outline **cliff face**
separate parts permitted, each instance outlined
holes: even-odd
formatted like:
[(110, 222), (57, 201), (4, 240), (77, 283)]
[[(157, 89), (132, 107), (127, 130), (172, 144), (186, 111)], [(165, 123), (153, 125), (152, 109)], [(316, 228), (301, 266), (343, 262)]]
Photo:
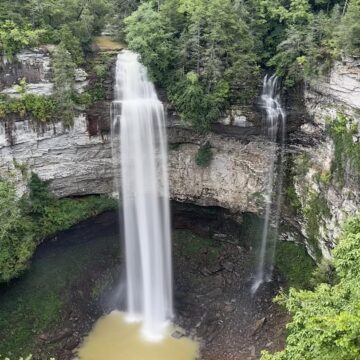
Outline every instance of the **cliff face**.
[[(296, 226), (305, 240), (310, 253), (319, 258), (320, 252), (326, 257), (331, 257), (331, 251), (339, 234), (339, 229), (344, 220), (360, 208), (360, 177), (353, 161), (344, 153), (339, 155), (339, 146), (329, 131), (329, 125), (341, 115), (351, 122), (345, 126), (351, 127), (351, 144), (360, 142), (359, 127), (360, 93), (359, 62), (337, 63), (328, 79), (307, 88), (305, 92), (305, 108), (302, 115), (299, 108), (292, 111), (288, 118), (289, 131), (290, 185), (283, 191), (292, 196), (294, 214), (283, 216)], [(178, 201), (193, 203), (204, 206), (219, 206), (238, 214), (246, 212), (259, 213), (263, 211), (263, 196), (267, 180), (267, 166), (272, 145), (262, 136), (258, 126), (261, 117), (252, 110), (232, 110), (228, 121), (223, 119), (210, 134), (200, 135), (180, 125), (170, 110), (168, 133), (169, 141), (169, 170), (171, 198)], [(104, 101), (93, 105), (86, 111), (79, 108), (72, 129), (65, 129), (60, 121), (41, 125), (27, 118), (12, 119), (11, 126), (5, 121), (0, 121), (0, 177), (12, 177), (18, 186), (19, 193), (26, 191), (27, 177), (32, 170), (45, 180), (49, 180), (50, 188), (57, 197), (110, 193), (114, 191), (112, 151), (109, 130), (110, 101)], [(27, 79), (29, 91), (48, 96), (52, 92), (51, 73), (51, 58), (46, 50), (21, 53), (14, 64), (1, 64), (0, 91), (17, 97), (14, 85), (23, 77)], [(199, 167), (195, 160), (199, 148), (207, 142), (210, 144), (213, 158), (208, 167)], [(84, 91), (91, 81), (84, 70), (77, 69), (77, 88), (79, 92)], [(343, 165), (341, 180), (334, 168), (334, 164), (340, 160)], [(285, 231), (282, 235), (284, 239), (293, 240), (293, 236)], [(107, 87), (113, 87), (109, 78)], [(111, 90), (106, 98), (111, 99)]]
[(37, 173), (43, 180), (50, 180), (50, 189), (59, 197), (94, 194), (112, 193), (112, 171), (111, 148), (107, 137), (101, 136), (90, 137), (88, 133), (86, 114), (82, 113), (75, 118), (73, 128), (68, 130), (63, 128), (62, 122), (47, 125), (37, 128), (30, 120), (16, 121), (15, 140), (14, 144), (10, 145), (4, 130), (4, 125), (0, 122), (0, 177), (9, 174), (16, 181), (20, 194), (26, 191), (27, 176), (31, 171)]
[[(312, 247), (318, 247), (324, 257), (329, 258), (339, 236), (341, 226), (347, 217), (355, 214), (360, 208), (360, 175), (355, 153), (360, 151), (360, 61), (348, 59), (345, 63), (336, 63), (331, 72), (328, 79), (308, 87), (305, 93), (305, 106), (313, 122), (304, 124), (298, 132), (293, 135), (295, 146), (293, 146), (294, 158), (293, 165), (294, 187), (302, 208), (302, 217), (297, 219), (302, 233), (309, 239), (315, 236), (318, 240), (317, 244), (313, 242)], [(343, 129), (339, 127), (334, 131), (330, 130), (336, 123), (340, 124), (339, 119), (344, 122)]]
[[(50, 188), (56, 196), (60, 197), (109, 193), (113, 193), (113, 168), (110, 135), (99, 130), (100, 116), (108, 124), (104, 127), (109, 129), (108, 116), (110, 109), (110, 103), (102, 103), (86, 112), (79, 110), (71, 129), (65, 129), (61, 122), (40, 125), (29, 119), (14, 119), (10, 137), (7, 122), (0, 122), (0, 176), (11, 176), (16, 182), (20, 193), (26, 191), (27, 176), (32, 170), (45, 180), (49, 180)], [(244, 139), (213, 133), (204, 137), (173, 123), (168, 129), (170, 147), (169, 154), (169, 171), (171, 195), (174, 200), (191, 202), (206, 206), (219, 206), (229, 209), (233, 212), (257, 212), (261, 210), (262, 196), (266, 182), (267, 173), (265, 165), (268, 161), (270, 143), (258, 136), (248, 136)], [(51, 62), (48, 54), (40, 50), (32, 53), (28, 51), (18, 56), (15, 64), (5, 66), (7, 73), (12, 74), (1, 84), (4, 93), (16, 96), (15, 85), (23, 76), (27, 79), (29, 90), (44, 89), (36, 94), (51, 95), (52, 87), (50, 72)], [(197, 165), (195, 160), (199, 147), (207, 141), (211, 144), (213, 158), (209, 166), (204, 168)], [(85, 88), (88, 82), (85, 71), (78, 69), (77, 88)], [(5, 78), (6, 74), (1, 74), (0, 78)]]
[[(270, 144), (259, 139), (245, 142), (224, 136), (211, 134), (205, 138), (194, 133), (190, 130), (179, 127), (170, 127), (168, 131), (170, 144), (177, 144), (169, 149), (169, 171), (171, 195), (174, 200), (191, 202), (206, 206), (220, 206), (235, 212), (258, 212), (261, 207), (261, 195), (265, 187), (267, 174), (266, 167)], [(74, 120), (74, 127), (69, 130), (64, 130), (61, 123), (50, 124), (40, 129), (34, 128), (30, 121), (25, 120), (16, 122), (16, 139), (13, 145), (9, 145), (2, 123), (0, 127), (0, 177), (10, 173), (17, 184), (20, 193), (26, 191), (27, 175), (32, 171), (38, 174), (42, 179), (50, 181), (50, 188), (56, 196), (60, 197), (109, 193), (113, 193), (113, 168), (110, 136), (89, 136), (86, 114), (81, 114)], [(197, 152), (203, 142), (208, 140), (212, 147), (213, 159), (208, 167), (199, 167), (195, 161)]]
[[(43, 180), (50, 180), (50, 188), (59, 197), (78, 195), (110, 193), (112, 188), (112, 171), (111, 152), (106, 135), (101, 136), (89, 137), (89, 131), (88, 113), (78, 108), (72, 129), (65, 129), (61, 121), (57, 121), (45, 124), (37, 122), (26, 115), (22, 117), (10, 114), (8, 118), (0, 120), (0, 177), (11, 177), (16, 183), (20, 195), (26, 191), (27, 177), (32, 172), (36, 172)], [(0, 93), (13, 97), (18, 97), (16, 86), (22, 79), (26, 80), (28, 93), (48, 96), (53, 93), (53, 87), (51, 69), (51, 54), (52, 48), (44, 48), (42, 49), (26, 50), (18, 54), (13, 63), (5, 63), (0, 61)], [(81, 68), (76, 69), (75, 88), (80, 94), (85, 90), (89, 82), (87, 73)], [(109, 104), (106, 111), (109, 112)]]
[[(237, 213), (248, 212), (258, 213), (262, 209), (263, 197), (267, 181), (267, 168), (264, 164), (269, 164), (269, 156), (273, 145), (261, 137), (248, 137), (247, 141), (213, 133), (203, 136), (195, 133), (190, 130), (179, 127), (173, 127), (168, 130), (170, 144), (176, 144), (176, 148), (169, 151), (169, 170), (171, 195), (174, 200), (190, 202), (205, 206), (220, 206)], [(213, 157), (209, 165), (205, 167), (201, 167), (196, 164), (195, 159), (200, 146), (206, 142), (210, 143)]]

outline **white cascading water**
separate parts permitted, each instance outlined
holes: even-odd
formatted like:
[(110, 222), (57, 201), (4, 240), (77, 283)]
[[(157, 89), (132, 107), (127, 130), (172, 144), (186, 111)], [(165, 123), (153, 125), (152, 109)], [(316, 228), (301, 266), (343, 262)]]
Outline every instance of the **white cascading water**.
[(139, 62), (138, 55), (125, 49), (118, 56), (116, 65), (115, 98), (112, 107), (112, 124), (113, 154), (116, 161), (121, 163), (121, 180), (119, 185), (121, 189), (121, 205), (123, 209), (125, 244), (127, 289), (127, 304), (128, 320), (142, 321), (142, 328), (145, 338), (149, 340), (161, 339), (167, 324), (173, 315), (171, 248), (169, 199), (167, 164), (167, 141), (163, 105), (158, 99), (154, 85), (149, 81), (146, 68)]
[(275, 166), (277, 158), (276, 146), (272, 147), (270, 155), (269, 171), (268, 180), (265, 197), (266, 205), (265, 212), (265, 216), (258, 262), (255, 279), (252, 288), (252, 293), (255, 293), (259, 287), (264, 282), (271, 281), (278, 233), (278, 227), (280, 215), (282, 193), (283, 171), (285, 149), (286, 121), (285, 112), (281, 106), (280, 97), (278, 89), (278, 79), (275, 74), (271, 76), (265, 75), (263, 82), (263, 87), (262, 94), (260, 98), (260, 106), (264, 109), (266, 114), (265, 119), (265, 127), (267, 136), (276, 144), (279, 126), (281, 131), (280, 138), (280, 151), (278, 160), (279, 162), (276, 191), (275, 212), (273, 216), (274, 226), (273, 241), (269, 240), (270, 219), (271, 217), (274, 189), (274, 184)]

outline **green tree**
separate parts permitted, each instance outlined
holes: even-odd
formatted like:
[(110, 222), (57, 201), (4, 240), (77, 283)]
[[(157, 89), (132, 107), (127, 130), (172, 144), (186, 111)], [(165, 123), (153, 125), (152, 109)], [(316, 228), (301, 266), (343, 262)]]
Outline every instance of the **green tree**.
[(360, 56), (360, 0), (350, 0), (345, 16), (342, 19), (339, 27), (337, 30), (336, 38), (337, 46), (343, 54), (347, 55)]
[(63, 43), (61, 43), (54, 52), (53, 57), (54, 95), (56, 99), (58, 109), (65, 127), (69, 127), (73, 125), (75, 101), (74, 100), (75, 65), (69, 52)]
[(262, 360), (355, 360), (360, 358), (360, 245), (360, 214), (349, 221), (344, 227), (342, 236), (334, 252), (334, 264), (337, 276), (336, 284), (320, 284), (312, 291), (305, 291), (290, 289), (289, 294), (279, 296), (277, 301), (285, 305), (288, 310), (292, 315), (292, 319), (287, 326), (288, 334), (285, 350), (272, 355), (266, 352), (263, 353)]
[(0, 282), (8, 281), (15, 276), (18, 276), (27, 266), (27, 264), (35, 248), (34, 235), (32, 229), (32, 225), (28, 217), (21, 213), (20, 202), (16, 194), (14, 185), (10, 182), (0, 179)]
[(60, 31), (59, 36), (61, 40), (61, 43), (71, 55), (72, 59), (75, 64), (80, 65), (84, 63), (84, 56), (79, 38), (75, 37), (72, 32), (69, 26), (67, 24), (62, 27)]
[(172, 38), (172, 33), (169, 25), (160, 12), (156, 11), (152, 2), (145, 2), (129, 17), (125, 19), (126, 29), (126, 39), (129, 45), (129, 48), (141, 54), (142, 61), (148, 68), (154, 80), (161, 82), (165, 82), (168, 75), (168, 71), (171, 67), (173, 63), (175, 50)]
[(210, 129), (212, 122), (218, 119), (229, 103), (234, 102), (248, 103), (256, 91), (257, 73), (257, 57), (254, 51), (254, 38), (247, 24), (241, 7), (228, 0), (193, 1), (185, 0), (166, 0), (159, 6), (158, 2), (149, 1), (142, 4), (130, 17), (125, 20), (127, 39), (130, 48), (141, 54), (142, 61), (148, 68), (154, 80), (166, 88), (171, 99), (184, 121), (189, 122), (197, 129), (202, 131)]

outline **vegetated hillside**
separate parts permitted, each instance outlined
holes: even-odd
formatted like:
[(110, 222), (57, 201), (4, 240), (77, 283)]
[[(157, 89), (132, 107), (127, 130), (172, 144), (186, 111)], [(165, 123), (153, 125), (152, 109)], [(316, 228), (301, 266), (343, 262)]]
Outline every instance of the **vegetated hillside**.
[[(58, 45), (53, 57), (55, 93), (53, 97), (40, 97), (26, 94), (26, 83), (19, 83), (19, 99), (0, 97), (0, 119), (11, 113), (21, 114), (27, 112), (40, 121), (46, 121), (60, 112), (65, 126), (72, 127), (73, 112), (76, 105), (88, 103), (100, 96), (96, 92), (79, 97), (74, 90), (74, 67), (86, 64), (94, 35), (99, 35), (106, 26), (118, 39), (125, 39), (131, 49), (139, 52), (153, 79), (167, 90), (168, 97), (184, 120), (200, 131), (207, 131), (212, 123), (233, 103), (245, 104), (253, 102), (262, 70), (270, 68), (275, 70), (287, 88), (303, 81), (314, 81), (328, 72), (334, 60), (347, 56), (360, 56), (360, 1), (254, 0), (171, 0), (155, 1), (87, 0), (27, 0), (20, 2), (2, 0), (0, 6), (0, 52), (3, 63), (13, 61), (16, 53), (22, 49), (48, 43)], [(294, 317), (288, 327), (289, 333), (286, 350), (274, 355), (264, 354), (264, 359), (354, 360), (360, 358), (359, 266), (360, 221), (358, 217), (349, 222), (334, 253), (335, 279), (331, 265), (317, 273), (321, 283), (312, 291), (293, 290), (278, 298)], [(0, 281), (6, 281), (22, 273), (37, 244), (46, 236), (69, 226), (82, 218), (96, 213), (102, 208), (111, 208), (113, 203), (107, 199), (92, 199), (86, 202), (72, 200), (56, 201), (48, 193), (46, 187), (33, 176), (30, 195), (19, 201), (13, 185), (0, 178)], [(351, 135), (341, 120), (333, 131), (338, 150)], [(355, 146), (346, 151), (352, 156), (357, 154)], [(96, 68), (99, 76), (107, 70), (101, 66)], [(208, 160), (198, 159), (200, 165)], [(211, 157), (208, 151), (202, 158)]]
[(245, 104), (253, 101), (256, 94), (261, 70), (268, 67), (275, 68), (278, 75), (282, 77), (285, 86), (292, 86), (303, 80), (310, 80), (327, 73), (333, 60), (348, 55), (360, 55), (360, 26), (358, 20), (360, 13), (360, 0), (341, 1), (275, 0), (260, 1), (256, 0), (243, 1), (235, 0), (168, 0), (158, 1), (108, 0), (27, 0), (20, 3), (6, 0), (0, 3), (0, 52), (9, 62), (21, 48), (43, 44), (59, 44), (57, 59), (64, 59), (55, 66), (58, 92), (57, 103), (66, 118), (71, 119), (71, 93), (58, 90), (71, 88), (71, 75), (65, 70), (84, 63), (91, 48), (92, 39), (106, 27), (115, 37), (126, 40), (130, 48), (140, 53), (154, 80), (166, 88), (169, 98), (175, 105), (184, 120), (190, 123), (198, 130), (207, 131), (212, 122), (218, 119), (222, 112), (233, 103)]
[(292, 319), (287, 326), (288, 331), (287, 344), (285, 350), (274, 355), (264, 352), (262, 360), (338, 360), (359, 359), (360, 355), (360, 252), (359, 248), (360, 240), (360, 214), (348, 221), (343, 230), (342, 236), (334, 252), (334, 263), (325, 265), (316, 271), (317, 279), (321, 283), (311, 291), (290, 289), (289, 294), (282, 294), (277, 297), (278, 302), (284, 304), (292, 315)]
[(144, 1), (132, 15), (124, 20), (126, 37), (129, 47), (142, 55), (142, 60), (149, 70), (155, 80), (167, 89), (169, 97), (181, 114), (184, 120), (191, 123), (199, 130), (207, 130), (211, 122), (217, 120), (222, 111), (232, 103), (245, 103), (253, 101), (259, 81), (258, 76), (261, 68), (272, 67), (281, 76), (286, 87), (291, 87), (304, 80), (311, 80), (328, 72), (333, 60), (343, 56), (360, 54), (360, 26), (358, 22), (360, 14), (360, 0), (353, 0), (349, 2), (337, 1), (316, 1), (300, 0), (280, 1), (276, 0), (262, 1), (201, 0), (197, 1), (179, 0), (165, 0), (160, 3), (153, 1)]

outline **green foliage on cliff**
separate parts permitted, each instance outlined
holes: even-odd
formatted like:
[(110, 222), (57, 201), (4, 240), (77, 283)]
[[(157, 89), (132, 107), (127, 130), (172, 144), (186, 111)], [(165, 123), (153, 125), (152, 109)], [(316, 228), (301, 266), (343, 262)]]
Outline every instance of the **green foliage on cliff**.
[(330, 134), (335, 146), (335, 152), (332, 164), (331, 172), (334, 178), (341, 183), (344, 183), (345, 170), (348, 165), (355, 173), (360, 174), (360, 143), (353, 140), (353, 136), (359, 134), (359, 128), (357, 122), (353, 119), (342, 114), (339, 112), (334, 120), (330, 120), (328, 125)]
[(19, 97), (15, 98), (11, 98), (4, 96), (0, 96), (0, 119), (6, 118), (10, 114), (16, 114), (21, 117), (24, 117), (26, 115), (30, 115), (34, 119), (40, 122), (45, 122), (55, 116), (56, 110), (56, 103), (53, 97), (48, 96), (44, 96), (32, 94), (27, 93), (27, 86), (26, 82), (23, 78), (17, 86), (17, 90)]
[(276, 267), (285, 278), (287, 285), (299, 289), (306, 289), (310, 287), (313, 272), (316, 266), (315, 263), (308, 254), (304, 246), (302, 245), (287, 241), (279, 241), (276, 248), (275, 263)]
[(201, 146), (198, 151), (196, 155), (195, 161), (197, 165), (201, 167), (208, 167), (213, 157), (213, 152), (212, 154), (211, 146), (209, 142), (207, 142), (207, 143)]
[(326, 200), (321, 193), (318, 193), (313, 191), (309, 191), (306, 195), (306, 202), (303, 208), (303, 214), (306, 222), (306, 226), (305, 226), (307, 238), (312, 247), (312, 249), (315, 253), (315, 254), (320, 260), (321, 256), (321, 252), (318, 244), (318, 240), (320, 237), (320, 225), (324, 218), (328, 218), (330, 215), (330, 211), (327, 204)]
[(64, 125), (68, 127), (73, 125), (75, 101), (74, 100), (75, 91), (74, 87), (75, 81), (75, 64), (72, 60), (71, 54), (63, 43), (61, 43), (56, 50), (53, 57), (53, 61), (54, 95), (56, 99), (59, 111), (60, 111)]
[(348, 5), (348, 9), (345, 15), (342, 19), (337, 29), (336, 38), (337, 46), (345, 55), (349, 55), (360, 56), (360, 24), (359, 20), (360, 16), (360, 0), (350, 0)]
[(28, 260), (32, 254), (35, 248), (34, 235), (32, 230), (33, 226), (30, 218), (22, 213), (20, 201), (17, 198), (14, 186), (10, 182), (0, 181), (0, 281), (7, 281), (20, 273), (26, 268)]
[(292, 86), (303, 80), (311, 80), (328, 72), (334, 60), (343, 55), (356, 55), (359, 51), (359, 0), (352, 0), (345, 4), (341, 1), (326, 2), (322, 1), (313, 2), (308, 0), (268, 0), (264, 1), (252, 0), (247, 2), (210, 0), (210, 1), (165, 0), (161, 2), (147, 0), (139, 5), (136, 1), (131, 7), (126, 0), (123, 5), (127, 12), (133, 8), (137, 8), (124, 22), (125, 28), (118, 31), (125, 34), (129, 47), (141, 54), (142, 61), (148, 68), (154, 80), (167, 89), (169, 97), (183, 118), (199, 130), (208, 130), (212, 124), (231, 103), (248, 103), (256, 93), (256, 84), (259, 66), (275, 68), (278, 75), (282, 77), (286, 86)]
[(329, 284), (323, 283), (319, 285), (312, 291), (308, 291), (291, 289), (288, 295), (283, 294), (277, 297), (277, 301), (285, 306), (292, 316), (291, 322), (287, 325), (288, 335), (285, 350), (274, 354), (264, 352), (261, 360), (355, 360), (360, 358), (360, 232), (360, 214), (347, 222), (344, 227), (342, 236), (334, 252), (334, 262), (337, 278), (336, 284)]
[(0, 97), (0, 120), (6, 118), (10, 114), (17, 114), (21, 119), (26, 115), (28, 115), (35, 120), (41, 122), (41, 123), (46, 122), (51, 119), (56, 115), (56, 103), (53, 97), (30, 94), (24, 94), (19, 98), (9, 98), (5, 96)]
[(281, 2), (274, 0), (269, 0), (262, 3), (264, 7), (262, 17), (271, 23), (275, 23), (273, 32), (281, 32), (277, 44), (271, 43), (276, 50), (268, 60), (267, 65), (275, 67), (278, 75), (283, 77), (287, 86), (291, 86), (304, 79), (312, 82), (316, 77), (326, 74), (330, 69), (333, 61), (344, 55), (358, 55), (360, 50), (359, 35), (360, 28), (358, 20), (360, 16), (360, 0), (352, 0), (348, 2), (338, 1), (325, 2), (319, 1), (314, 3), (306, 0), (293, 0)]
[[(83, 53), (89, 51), (93, 35), (99, 34), (104, 26), (109, 9), (109, 2), (106, 0), (63, 0), (54, 1), (50, 0), (27, 0), (21, 1), (2, 0), (0, 6), (0, 23), (5, 20), (4, 37), (1, 36), (2, 32), (0, 26), (0, 53), (10, 54), (12, 55), (20, 49), (40, 44), (52, 43), (56, 44), (63, 42), (77, 64), (83, 63)], [(5, 29), (10, 26), (11, 31), (5, 31)]]
[(43, 30), (39, 29), (33, 29), (29, 26), (17, 26), (14, 22), (9, 20), (5, 20), (5, 22), (0, 24), (0, 55), (2, 54), (6, 57), (7, 61), (11, 61), (15, 53), (25, 47), (29, 47), (34, 46), (38, 44), (40, 40), (40, 36), (43, 34)]
[(27, 267), (30, 259), (37, 245), (45, 238), (70, 227), (84, 219), (98, 214), (106, 210), (116, 208), (116, 201), (107, 197), (103, 196), (98, 197), (94, 196), (81, 199), (56, 199), (51, 196), (46, 183), (41, 180), (37, 175), (32, 174), (29, 183), (29, 195), (19, 199), (16, 194), (14, 184), (9, 181), (0, 180), (0, 282), (8, 281), (13, 278), (21, 274)]

